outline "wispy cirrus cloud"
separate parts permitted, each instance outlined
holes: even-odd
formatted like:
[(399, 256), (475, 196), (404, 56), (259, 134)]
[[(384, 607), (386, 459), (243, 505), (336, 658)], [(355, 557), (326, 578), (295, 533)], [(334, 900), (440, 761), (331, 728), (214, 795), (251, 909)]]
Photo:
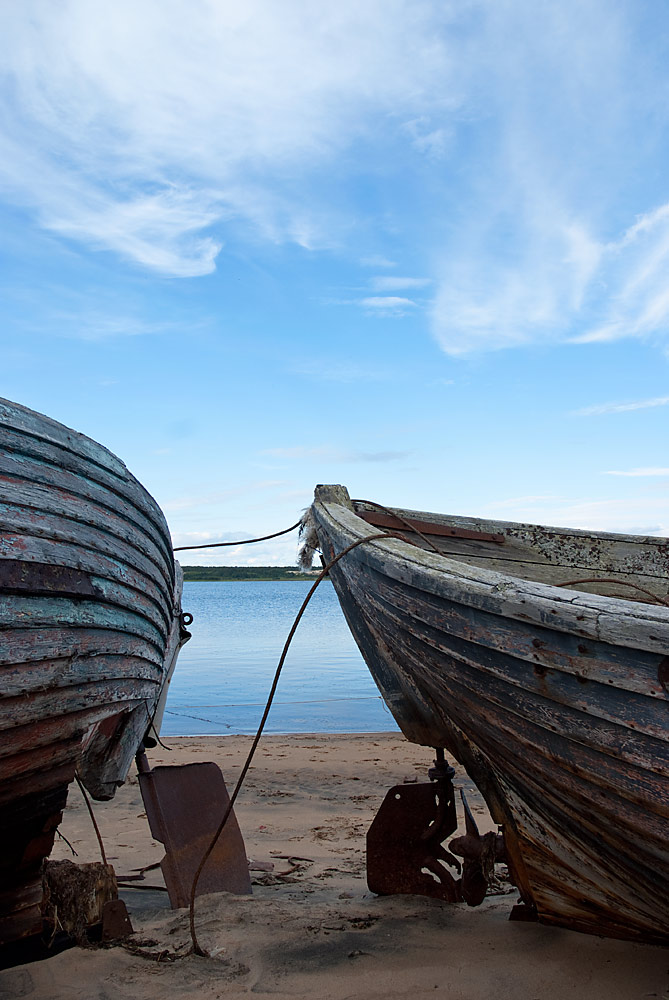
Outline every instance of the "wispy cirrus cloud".
[[(666, 109), (659, 109), (654, 95), (667, 86), (667, 70), (648, 23), (643, 27), (632, 4), (585, 3), (577, 24), (570, 4), (555, 6), (505, 2), (488, 6), (480, 26), (474, 62), (465, 87), (468, 96), (477, 95), (480, 115), (490, 114), (500, 128), (491, 134), (479, 122), (478, 135), (488, 134), (492, 144), (484, 159), (470, 163), (472, 184), (459, 190), (458, 222), (436, 268), (437, 288), (430, 315), (434, 336), (448, 354), (459, 355), (544, 342), (594, 343), (632, 337), (665, 339), (669, 328), (669, 293), (665, 282), (669, 258), (669, 193), (658, 172), (666, 158)], [(634, 77), (636, 31), (644, 31), (647, 57), (640, 76)], [(637, 178), (648, 178), (642, 194)]]
[(610, 470), (604, 473), (607, 475), (627, 477), (669, 477), (669, 467), (641, 467), (629, 470)]
[(392, 372), (385, 367), (377, 365), (372, 366), (332, 358), (330, 359), (318, 359), (301, 361), (291, 366), (291, 371), (314, 380), (343, 383), (350, 383), (358, 381), (383, 381), (393, 378)]
[(384, 292), (389, 291), (400, 291), (410, 289), (419, 289), (430, 285), (432, 282), (432, 278), (418, 277), (384, 276), (376, 276), (371, 279), (371, 286), (374, 291)]
[(663, 397), (656, 397), (644, 400), (616, 403), (596, 404), (573, 411), (573, 416), (591, 416), (636, 411), (650, 408), (661, 407), (669, 405), (669, 396)]
[(281, 447), (263, 450), (260, 454), (264, 456), (289, 461), (315, 461), (345, 463), (382, 463), (403, 460), (411, 455), (411, 451), (361, 451), (342, 449), (329, 446), (310, 447), (306, 446), (295, 446), (293, 447)]
[(409, 298), (397, 296), (372, 296), (361, 299), (358, 303), (366, 310), (384, 316), (400, 316), (405, 315), (407, 311), (416, 307), (416, 303)]
[(173, 514), (187, 510), (191, 511), (198, 508), (215, 506), (227, 503), (232, 500), (236, 500), (242, 497), (253, 497), (259, 492), (276, 489), (286, 485), (283, 480), (264, 480), (250, 484), (225, 490), (196, 493), (169, 498), (161, 500), (161, 506), (167, 514)]
[(486, 506), (493, 516), (498, 511), (504, 519), (596, 531), (655, 536), (669, 534), (669, 503), (664, 496), (637, 495), (631, 498), (603, 499), (599, 498), (535, 497), (520, 497), (510, 500), (502, 500)]
[(506, 508), (513, 509), (520, 507), (533, 506), (558, 502), (560, 498), (552, 494), (542, 494), (538, 495), (529, 495), (517, 497), (513, 497), (502, 500), (498, 500), (493, 503), (485, 505), (483, 509), (489, 509), (493, 508), (497, 511), (502, 510)]
[(149, 336), (183, 330), (183, 326), (175, 321), (150, 321), (131, 315), (110, 314), (94, 311), (83, 311), (79, 313), (61, 313), (53, 316), (53, 326), (63, 336), (86, 341), (101, 341), (109, 338)]
[(382, 255), (372, 255), (362, 258), (360, 261), (361, 266), (369, 268), (393, 268), (397, 266), (396, 262), (387, 258)]
[(211, 272), (222, 243), (221, 233), (233, 221), (244, 224), (265, 240), (313, 247), (330, 243), (332, 226), (340, 225), (326, 195), (311, 192), (313, 175), (365, 133), (370, 119), (387, 120), (395, 130), (393, 115), (415, 116), (416, 112), (442, 103), (454, 70), (434, 28), (450, 18), (427, 3), (394, 2), (391, 9), (379, 0), (362, 5), (344, 0), (335, 9), (289, 0), (279, 8), (268, 0), (250, 0), (246, 5), (149, 0), (139, 5), (125, 0), (100, 8), (82, 0), (66, 0), (56, 8), (35, 2), (6, 10), (0, 46), (0, 79), (12, 98), (5, 106), (0, 153), (0, 186), (16, 203), (26, 205), (43, 227), (93, 247), (110, 250), (152, 271), (184, 278)]
[[(445, 353), (459, 355), (548, 341), (595, 343), (630, 337), (664, 339), (669, 328), (669, 194), (665, 181), (668, 115), (664, 96), (669, 80), (660, 33), (632, 0), (568, 0), (554, 5), (526, 0), (473, 0), (465, 5), (433, 0), (343, 0), (335, 7), (299, 0), (202, 3), (119, 0), (105, 7), (78, 0), (52, 5), (36, 2), (7, 5), (0, 43), (0, 80), (7, 94), (0, 133), (0, 192), (46, 230), (84, 247), (110, 252), (154, 274), (191, 278), (213, 272), (222, 247), (239, 241), (290, 242), (313, 251), (338, 246), (368, 269), (394, 269), (419, 242), (423, 277), (375, 276), (369, 289), (376, 294), (435, 288), (428, 307), (429, 328)], [(398, 316), (416, 309), (410, 296), (373, 294), (357, 302), (371, 315)], [(373, 176), (387, 183), (384, 200), (341, 194)], [(361, 257), (361, 231), (375, 251)]]

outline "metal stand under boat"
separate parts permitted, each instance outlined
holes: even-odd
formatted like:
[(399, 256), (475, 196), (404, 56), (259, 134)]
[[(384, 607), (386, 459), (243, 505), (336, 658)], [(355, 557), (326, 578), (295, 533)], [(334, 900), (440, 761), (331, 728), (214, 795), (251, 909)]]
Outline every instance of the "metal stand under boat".
[[(488, 881), (496, 861), (505, 861), (503, 836), (491, 832), (481, 837), (463, 792), (461, 794), (465, 812), (465, 836), (453, 839), (446, 850), (442, 843), (456, 831), (458, 824), (452, 778), (455, 772), (446, 762), (443, 749), (436, 747), (436, 758), (428, 773), (430, 781), (425, 783), (396, 785), (389, 790), (367, 834), (367, 878), (369, 890), (380, 895), (407, 894), (425, 895), (453, 902), (465, 901), (472, 906), (479, 905), (485, 897)], [(454, 869), (462, 876), (456, 880), (446, 866)], [(462, 864), (455, 854), (463, 858)]]
[[(152, 835), (165, 846), (166, 852), (161, 865), (172, 909), (189, 906), (193, 881), (199, 865), (214, 837), (230, 800), (222, 773), (217, 765), (211, 762), (150, 768), (145, 754), (142, 750), (136, 757), (140, 788)], [(235, 815), (232, 811), (199, 877), (196, 896), (223, 891), (241, 895), (252, 892), (247, 859), (242, 835)]]

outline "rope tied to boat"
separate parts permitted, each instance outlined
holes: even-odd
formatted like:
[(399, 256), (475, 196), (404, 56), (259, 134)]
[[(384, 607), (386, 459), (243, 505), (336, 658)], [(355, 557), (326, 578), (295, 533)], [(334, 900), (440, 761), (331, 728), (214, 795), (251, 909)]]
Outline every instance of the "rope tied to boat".
[(401, 534), (390, 531), (383, 531), (355, 540), (325, 564), (310, 588), (295, 618), (283, 648), (275, 673), (263, 713), (255, 736), (219, 826), (199, 864), (193, 879), (189, 905), (189, 923), (193, 952), (200, 957), (210, 957), (200, 945), (197, 937), (195, 925), (195, 903), (197, 886), (203, 870), (217, 843), (230, 816), (253, 759), (268, 717), (289, 648), (300, 621), (313, 595), (320, 584), (327, 576), (329, 572), (344, 556), (363, 543), (393, 537), (405, 541)]
[(76, 770), (74, 776), (83, 798), (93, 825), (96, 836), (98, 841), (102, 862), (106, 867), (108, 863), (102, 837), (88, 794)]
[[(426, 544), (430, 548), (439, 555), (443, 554), (437, 546), (424, 534), (420, 531), (415, 523), (413, 523), (398, 512), (374, 501), (366, 500), (356, 499), (351, 501), (352, 503), (365, 504), (376, 508), (380, 510), (403, 523), (409, 531), (419, 536)], [(403, 536), (399, 536), (404, 540)]]
[(219, 547), (236, 546), (256, 543), (278, 537), (282, 535), (287, 534), (300, 527), (303, 520), (302, 518), (290, 527), (277, 532), (260, 537), (235, 541), (231, 541), (174, 547), (173, 552), (188, 550), (201, 549)]

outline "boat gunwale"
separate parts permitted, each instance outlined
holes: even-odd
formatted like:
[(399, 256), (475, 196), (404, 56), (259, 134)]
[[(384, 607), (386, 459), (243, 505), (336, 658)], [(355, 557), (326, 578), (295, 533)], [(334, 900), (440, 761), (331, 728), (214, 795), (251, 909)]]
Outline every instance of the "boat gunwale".
[[(542, 600), (563, 610), (582, 610), (591, 612), (595, 617), (594, 623), (584, 617), (578, 623), (579, 634), (601, 639), (598, 626), (601, 616), (607, 614), (622, 619), (629, 629), (630, 617), (636, 627), (644, 624), (669, 627), (669, 607), (660, 604), (589, 593), (551, 584), (528, 580), (506, 573), (465, 563), (452, 556), (423, 549), (394, 535), (382, 538), (370, 530), (370, 525), (353, 510), (338, 502), (315, 499), (313, 507), (322, 510), (332, 523), (348, 536), (350, 543), (373, 533), (378, 536), (366, 545), (359, 545), (352, 557), (362, 561), (384, 557), (395, 566), (398, 579), (403, 580), (402, 563), (410, 564), (411, 568), (432, 585), (430, 591), (440, 593), (438, 585), (448, 581), (454, 588), (460, 583), (467, 586), (469, 593), (463, 591), (456, 599), (462, 604), (477, 607), (476, 595), (500, 605), (499, 614), (522, 621), (524, 617), (508, 603), (511, 591), (535, 605)], [(639, 635), (626, 641), (617, 636), (616, 645), (637, 646)], [(539, 623), (558, 631), (570, 631), (556, 622), (546, 621)], [(383, 572), (388, 572), (388, 562), (384, 561)], [(669, 645), (669, 631), (665, 639)]]
[[(604, 541), (624, 541), (634, 545), (641, 543), (655, 545), (669, 545), (669, 538), (662, 536), (637, 535), (540, 524), (528, 522), (496, 520), (469, 516), (407, 509), (399, 507), (387, 507), (388, 512), (394, 515), (398, 514), (409, 519), (423, 520), (445, 526), (462, 527), (470, 530), (498, 534), (505, 534), (507, 529), (523, 529), (532, 530), (536, 529), (553, 534), (586, 539), (594, 538)], [(375, 504), (364, 500), (351, 500), (351, 511), (358, 516), (356, 508), (377, 509)], [(316, 497), (315, 503), (334, 503), (337, 501), (324, 501)]]

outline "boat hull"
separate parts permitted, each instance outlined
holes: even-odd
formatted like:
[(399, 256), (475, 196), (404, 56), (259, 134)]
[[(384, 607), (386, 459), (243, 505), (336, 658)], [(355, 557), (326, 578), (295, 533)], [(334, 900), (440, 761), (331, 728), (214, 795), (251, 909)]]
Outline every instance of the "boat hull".
[(156, 503), (118, 459), (100, 445), (46, 417), (0, 399), (0, 944), (41, 929), (41, 863), (50, 851), (75, 771), (94, 797), (107, 800), (124, 781), (133, 756), (152, 723), (153, 714), (179, 649), (188, 636), (181, 624), (181, 571), (173, 558), (169, 530)]
[[(484, 795), (494, 818), (503, 828), (511, 868), (522, 897), (542, 921), (591, 933), (664, 944), (669, 943), (669, 744), (667, 734), (667, 694), (662, 682), (669, 645), (669, 615), (665, 609), (567, 591), (474, 568), (391, 539), (359, 544), (331, 570), (332, 579), (353, 634), (388, 705), (406, 736), (416, 743), (445, 747), (463, 764)], [(323, 553), (328, 560), (358, 539), (379, 532), (356, 515), (346, 497), (323, 490), (311, 508)]]

